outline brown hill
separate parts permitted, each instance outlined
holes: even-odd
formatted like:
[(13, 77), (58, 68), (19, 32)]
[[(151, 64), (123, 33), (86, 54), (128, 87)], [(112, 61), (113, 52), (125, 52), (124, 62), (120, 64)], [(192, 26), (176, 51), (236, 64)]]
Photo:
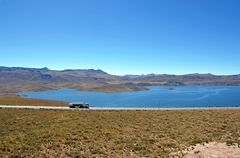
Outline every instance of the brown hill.
[(165, 74), (159, 75), (154, 74), (144, 75), (134, 75), (118, 76), (109, 74), (101, 70), (87, 69), (83, 69), (71, 70), (71, 69), (59, 71), (46, 68), (37, 69), (35, 68), (9, 67), (0, 67), (0, 94), (15, 94), (16, 92), (27, 91), (35, 91), (52, 89), (67, 88), (72, 88), (81, 90), (100, 91), (110, 92), (115, 91), (123, 91), (146, 90), (146, 86), (157, 85), (240, 85), (240, 75), (219, 76), (211, 74), (198, 74), (176, 75), (169, 75)]

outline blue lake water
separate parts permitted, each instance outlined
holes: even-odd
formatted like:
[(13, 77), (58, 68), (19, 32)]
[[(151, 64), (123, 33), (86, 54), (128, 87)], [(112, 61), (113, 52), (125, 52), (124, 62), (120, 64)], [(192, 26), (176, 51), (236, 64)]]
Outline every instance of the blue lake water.
[[(66, 89), (52, 90), (37, 92), (23, 92), (18, 94), (26, 96), (30, 98), (39, 98), (44, 99), (59, 100), (71, 102), (88, 102), (91, 107), (153, 107), (211, 107), (234, 106), (240, 106), (240, 86), (178, 86), (174, 87), (170, 86), (153, 86), (147, 91), (121, 92), (113, 92), (111, 93), (99, 92), (79, 91), (71, 89)], [(170, 88), (175, 88), (171, 90)]]

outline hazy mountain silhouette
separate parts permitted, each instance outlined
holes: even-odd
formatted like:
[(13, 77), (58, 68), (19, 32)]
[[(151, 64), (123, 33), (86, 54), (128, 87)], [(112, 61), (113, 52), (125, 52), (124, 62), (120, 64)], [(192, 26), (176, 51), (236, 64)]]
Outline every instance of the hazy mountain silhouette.
[(178, 75), (159, 74), (137, 75), (132, 75), (118, 76), (109, 74), (101, 70), (87, 69), (69, 69), (60, 71), (58, 70), (51, 70), (45, 67), (40, 69), (34, 68), (12, 67), (0, 67), (0, 90), (2, 94), (9, 93), (14, 93), (22, 91), (42, 90), (64, 88), (72, 88), (84, 90), (104, 91), (108, 92), (117, 91), (146, 90), (146, 86), (157, 85), (169, 85), (173, 86), (180, 85), (240, 85), (240, 75), (224, 75), (202, 74), (194, 73), (196, 74)]

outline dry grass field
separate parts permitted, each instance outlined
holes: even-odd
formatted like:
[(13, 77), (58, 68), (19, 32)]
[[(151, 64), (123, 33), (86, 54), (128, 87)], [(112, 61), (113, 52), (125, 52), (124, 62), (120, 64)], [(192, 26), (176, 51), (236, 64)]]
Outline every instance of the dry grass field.
[(0, 109), (0, 157), (10, 156), (11, 157), (168, 157), (170, 153), (181, 150), (192, 145), (204, 142), (225, 142), (230, 145), (234, 143), (240, 144), (240, 110), (198, 110), (142, 111), (95, 111), (91, 110), (81, 111), (66, 111), (28, 110), (6, 109)]
[(22, 97), (14, 96), (0, 96), (0, 105), (20, 105), (37, 106), (68, 106), (68, 103), (67, 102), (59, 101), (48, 100), (40, 99), (31, 99)]

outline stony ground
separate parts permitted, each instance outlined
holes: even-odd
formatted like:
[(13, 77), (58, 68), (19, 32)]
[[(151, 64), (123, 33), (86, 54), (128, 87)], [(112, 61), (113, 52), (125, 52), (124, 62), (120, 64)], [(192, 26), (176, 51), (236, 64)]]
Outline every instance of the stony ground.
[(172, 154), (172, 157), (176, 157), (191, 158), (240, 158), (240, 146), (237, 144), (232, 144), (213, 142), (209, 142), (211, 143), (203, 143), (192, 146), (182, 151), (177, 152)]

